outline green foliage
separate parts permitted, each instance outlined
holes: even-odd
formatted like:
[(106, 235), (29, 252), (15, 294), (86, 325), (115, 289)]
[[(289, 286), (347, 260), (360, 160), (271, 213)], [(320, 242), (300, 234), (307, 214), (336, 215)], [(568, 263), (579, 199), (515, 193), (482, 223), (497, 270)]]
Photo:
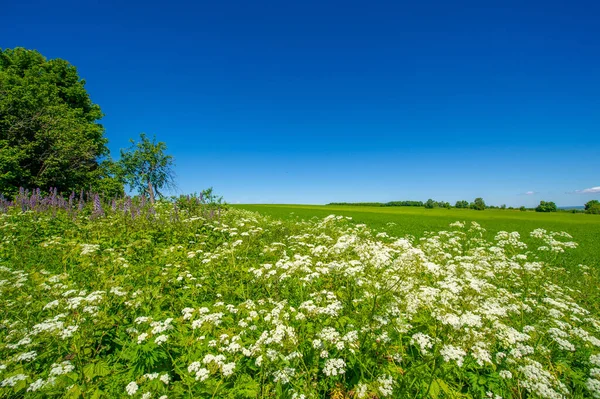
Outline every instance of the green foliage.
[(380, 207), (385, 206), (385, 204), (380, 202), (360, 202), (356, 203), (338, 202), (332, 202), (334, 203), (329, 203), (326, 205), (331, 206), (363, 206), (376, 207)]
[(462, 208), (464, 209), (469, 208), (469, 204), (468, 201), (464, 200), (460, 200), (462, 201), (457, 201), (455, 205), (455, 208)]
[(481, 198), (476, 198), (473, 203), (470, 204), (470, 208), (476, 210), (484, 210), (486, 209), (486, 205), (483, 199)]
[(555, 203), (553, 202), (540, 201), (540, 203), (535, 209), (536, 212), (555, 212), (557, 211), (557, 207)]
[(55, 187), (60, 193), (101, 188), (114, 193), (122, 190), (122, 186), (98, 161), (108, 155), (103, 126), (97, 122), (103, 116), (99, 106), (93, 103), (85, 89), (85, 81), (78, 76), (76, 68), (63, 59), (46, 60), (38, 51), (17, 48), (0, 50), (0, 192), (12, 196), (22, 187), (29, 189)]
[(169, 190), (175, 188), (174, 173), (173, 169), (174, 165), (173, 156), (165, 154), (167, 147), (164, 142), (156, 142), (155, 136), (152, 141), (142, 132), (138, 143), (131, 140), (131, 147), (126, 150), (121, 150), (121, 158), (119, 162), (125, 182), (129, 185), (132, 190), (135, 190), (142, 195), (147, 195), (153, 204), (157, 195), (161, 199), (164, 195), (162, 190)]
[(520, 211), (525, 212), (527, 209), (526, 210), (525, 206), (521, 206), (519, 209)]
[(415, 201), (408, 200), (404, 201), (391, 201), (386, 203), (376, 202), (360, 202), (356, 203), (338, 202), (330, 203), (326, 206), (359, 206), (382, 207), (398, 207), (400, 206), (405, 207), (412, 206), (421, 207), (425, 204), (421, 201)]
[(596, 200), (589, 200), (585, 205), (585, 213), (592, 214), (600, 214), (600, 201)]
[(429, 199), (425, 202), (424, 207), (427, 209), (432, 209), (436, 207), (437, 206), (437, 202), (431, 199)]
[(416, 201), (406, 200), (404, 201), (393, 201), (385, 203), (384, 206), (413, 206), (420, 207), (424, 206), (422, 201)]

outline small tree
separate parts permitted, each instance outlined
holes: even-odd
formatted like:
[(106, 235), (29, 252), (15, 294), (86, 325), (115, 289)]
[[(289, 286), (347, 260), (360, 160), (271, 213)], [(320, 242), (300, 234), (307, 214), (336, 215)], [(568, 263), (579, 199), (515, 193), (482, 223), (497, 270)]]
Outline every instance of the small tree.
[(539, 205), (535, 209), (536, 212), (555, 212), (557, 211), (557, 207), (555, 203), (551, 202), (541, 201)]
[(424, 207), (428, 209), (432, 209), (436, 206), (436, 202), (434, 200), (430, 199), (429, 199), (425, 202)]
[(486, 207), (486, 205), (483, 199), (481, 198), (476, 198), (473, 203), (470, 204), (470, 208), (472, 209), (479, 210), (484, 210)]
[(156, 142), (155, 136), (151, 142), (143, 132), (140, 135), (141, 142), (136, 143), (131, 139), (132, 146), (126, 151), (121, 150), (121, 158), (119, 162), (121, 167), (125, 182), (129, 185), (132, 190), (136, 190), (141, 194), (148, 195), (151, 203), (155, 203), (155, 196), (163, 197), (162, 189), (168, 190), (175, 187), (173, 167), (174, 166), (173, 157), (165, 154), (167, 147), (164, 142)]
[(600, 214), (600, 201), (596, 200), (589, 200), (585, 205), (585, 213), (592, 214)]

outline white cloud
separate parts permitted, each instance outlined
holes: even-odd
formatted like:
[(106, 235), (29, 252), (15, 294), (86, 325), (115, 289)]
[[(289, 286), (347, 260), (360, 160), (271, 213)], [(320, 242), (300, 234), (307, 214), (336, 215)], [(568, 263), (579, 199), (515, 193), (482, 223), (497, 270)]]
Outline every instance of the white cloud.
[(532, 191), (528, 191), (524, 193), (526, 194), (524, 195), (532, 195), (536, 193), (537, 192)]
[(596, 186), (596, 187), (587, 188), (582, 190), (576, 190), (575, 193), (583, 194), (594, 193), (600, 193), (600, 186)]

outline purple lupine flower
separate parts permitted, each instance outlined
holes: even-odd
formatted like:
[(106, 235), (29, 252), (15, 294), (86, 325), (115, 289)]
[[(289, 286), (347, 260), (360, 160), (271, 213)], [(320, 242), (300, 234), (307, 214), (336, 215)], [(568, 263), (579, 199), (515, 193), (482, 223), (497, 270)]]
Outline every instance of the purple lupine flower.
[(123, 206), (123, 209), (125, 213), (129, 212), (131, 207), (132, 202), (130, 197), (126, 197), (126, 201), (125, 199)]
[(50, 191), (50, 205), (52, 206), (56, 206), (57, 189), (51, 187), (49, 191)]
[(104, 212), (102, 208), (100, 198), (98, 194), (95, 194), (93, 198), (93, 216), (97, 217), (104, 216)]
[(37, 203), (37, 199), (34, 191), (31, 196), (28, 200), (28, 205), (30, 209), (34, 209), (36, 207)]
[(83, 189), (82, 191), (81, 189), (79, 200), (78, 207), (79, 211), (83, 210), (85, 204), (83, 195), (84, 195)]

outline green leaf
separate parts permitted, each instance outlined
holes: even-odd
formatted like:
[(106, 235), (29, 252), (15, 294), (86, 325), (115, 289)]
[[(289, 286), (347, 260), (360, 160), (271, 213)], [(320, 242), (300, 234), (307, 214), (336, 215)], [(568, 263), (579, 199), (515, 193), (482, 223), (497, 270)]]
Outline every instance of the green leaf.
[(436, 399), (438, 398), (441, 390), (440, 391), (440, 386), (438, 382), (439, 380), (435, 379), (437, 380), (432, 381), (432, 382), (429, 388), (429, 397)]
[(89, 380), (93, 379), (96, 376), (95, 371), (95, 365), (92, 363), (87, 363), (83, 368), (83, 373), (85, 377)]
[(102, 377), (110, 374), (111, 370), (108, 364), (104, 361), (100, 361), (95, 364), (95, 372), (96, 376)]
[(69, 399), (73, 399), (80, 398), (82, 393), (80, 386), (76, 384), (77, 385), (73, 385), (69, 391), (67, 391), (64, 397), (64, 398)]

